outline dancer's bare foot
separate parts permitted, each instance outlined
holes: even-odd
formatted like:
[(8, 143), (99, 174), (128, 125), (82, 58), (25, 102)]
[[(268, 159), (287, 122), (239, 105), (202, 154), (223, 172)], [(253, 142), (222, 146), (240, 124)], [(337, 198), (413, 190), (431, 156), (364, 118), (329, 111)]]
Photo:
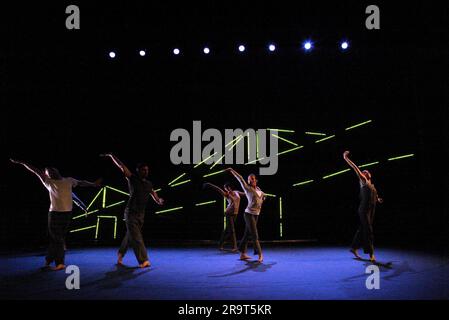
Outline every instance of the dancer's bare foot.
[(238, 252), (238, 248), (234, 248), (230, 251), (233, 253), (237, 253)]
[(120, 253), (117, 254), (118, 258), (117, 261), (117, 265), (122, 266), (123, 264), (123, 255)]
[(240, 260), (249, 260), (252, 258), (245, 253), (242, 253), (240, 257)]
[(348, 250), (352, 253), (353, 253), (353, 254), (357, 259), (361, 259), (361, 257), (358, 253), (358, 250), (356, 249), (352, 249)]
[(59, 264), (54, 267), (51, 269), (54, 271), (64, 270), (66, 267), (64, 264)]
[(148, 260), (144, 262), (139, 265), (140, 268), (147, 268), (151, 266), (150, 262)]
[(262, 263), (263, 261), (263, 256), (264, 255), (260, 254), (258, 260), (259, 263)]

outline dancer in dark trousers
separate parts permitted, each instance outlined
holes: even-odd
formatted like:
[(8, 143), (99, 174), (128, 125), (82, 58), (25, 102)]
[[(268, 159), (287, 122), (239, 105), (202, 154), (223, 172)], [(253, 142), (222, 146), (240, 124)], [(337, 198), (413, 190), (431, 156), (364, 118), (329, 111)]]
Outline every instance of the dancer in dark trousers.
[(115, 165), (118, 166), (125, 176), (128, 182), (130, 196), (124, 214), (127, 231), (118, 252), (118, 265), (123, 265), (123, 258), (127, 252), (128, 246), (132, 247), (137, 260), (141, 268), (145, 268), (151, 265), (149, 261), (142, 234), (142, 229), (144, 222), (145, 209), (150, 196), (159, 205), (163, 205), (164, 200), (158, 196), (153, 189), (153, 185), (147, 178), (149, 174), (149, 167), (145, 164), (138, 164), (136, 170), (136, 174), (132, 173), (117, 157), (110, 153), (102, 155), (103, 156), (111, 158)]
[(368, 170), (361, 171), (349, 158), (349, 151), (344, 151), (343, 158), (356, 173), (359, 179), (360, 189), (360, 202), (358, 210), (358, 214), (360, 219), (360, 226), (354, 237), (350, 251), (354, 254), (356, 258), (361, 258), (358, 252), (358, 248), (363, 248), (365, 254), (369, 254), (371, 262), (375, 262), (374, 248), (373, 244), (374, 240), (373, 229), (373, 224), (376, 206), (377, 202), (381, 203), (383, 202), (382, 198), (378, 197), (377, 191), (372, 181), (372, 176)]
[(244, 235), (241, 241), (239, 249), (241, 253), (240, 260), (247, 260), (251, 258), (246, 254), (247, 250), (247, 244), (250, 236), (251, 236), (256, 251), (258, 255), (258, 262), (262, 263), (263, 259), (262, 249), (259, 242), (257, 226), (257, 219), (260, 213), (264, 201), (266, 197), (265, 195), (257, 185), (257, 180), (255, 174), (250, 174), (246, 182), (241, 175), (231, 168), (227, 169), (239, 182), (244, 191), (248, 201), (247, 207), (245, 211), (244, 217), (246, 225)]
[(51, 268), (55, 271), (65, 269), (65, 239), (72, 216), (73, 199), (72, 196), (72, 188), (77, 186), (86, 187), (96, 187), (100, 186), (100, 179), (95, 182), (82, 181), (69, 177), (62, 177), (57, 169), (52, 167), (48, 167), (43, 170), (21, 161), (10, 159), (12, 163), (23, 165), (28, 170), (37, 176), (48, 190), (50, 199), (50, 207), (48, 215), (48, 229), (50, 242), (46, 259), (45, 267), (49, 267), (55, 261), (55, 267)]
[(223, 229), (219, 243), (219, 248), (222, 252), (224, 249), (224, 244), (228, 237), (231, 239), (233, 247), (232, 252), (238, 252), (235, 227), (235, 222), (238, 215), (240, 203), (240, 196), (245, 194), (243, 192), (235, 191), (229, 183), (224, 184), (224, 190), (215, 185), (209, 183), (205, 183), (203, 187), (210, 187), (225, 197), (228, 203), (226, 210), (225, 209), (226, 227)]

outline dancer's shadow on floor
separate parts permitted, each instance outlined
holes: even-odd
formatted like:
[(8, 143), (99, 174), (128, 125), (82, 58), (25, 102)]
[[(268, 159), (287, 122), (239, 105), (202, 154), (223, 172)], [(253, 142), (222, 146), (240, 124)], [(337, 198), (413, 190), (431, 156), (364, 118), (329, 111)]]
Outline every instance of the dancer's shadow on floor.
[(103, 289), (115, 289), (121, 287), (124, 283), (128, 281), (133, 280), (145, 274), (154, 270), (154, 268), (141, 269), (140, 267), (134, 267), (122, 266), (116, 265), (114, 270), (106, 272), (104, 277), (86, 284), (84, 284), (84, 287), (98, 286), (98, 288)]
[(259, 263), (258, 261), (246, 261), (245, 263), (246, 267), (240, 270), (225, 274), (219, 275), (211, 275), (208, 277), (212, 277), (216, 278), (221, 277), (226, 277), (241, 274), (249, 271), (258, 272), (265, 272), (270, 269), (277, 263), (275, 262), (267, 264), (263, 263)]

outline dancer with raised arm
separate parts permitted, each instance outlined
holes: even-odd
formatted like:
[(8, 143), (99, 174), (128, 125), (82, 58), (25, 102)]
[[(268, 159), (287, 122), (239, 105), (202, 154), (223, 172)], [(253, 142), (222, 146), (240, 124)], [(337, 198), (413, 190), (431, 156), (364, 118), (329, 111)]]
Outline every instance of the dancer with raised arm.
[(240, 203), (240, 196), (245, 194), (242, 192), (237, 191), (232, 188), (231, 184), (227, 183), (224, 186), (224, 190), (213, 184), (209, 183), (205, 183), (203, 187), (209, 187), (216, 191), (224, 197), (225, 197), (228, 203), (227, 207), (225, 211), (226, 225), (222, 232), (219, 243), (219, 248), (222, 252), (224, 249), (224, 244), (228, 237), (231, 239), (233, 247), (232, 252), (238, 252), (235, 227), (235, 222), (238, 215)]
[(358, 210), (358, 214), (360, 219), (360, 225), (354, 237), (350, 251), (353, 253), (356, 258), (361, 259), (360, 255), (358, 253), (358, 248), (363, 248), (365, 254), (369, 254), (370, 258), (370, 261), (375, 262), (374, 248), (373, 243), (374, 239), (373, 230), (373, 222), (377, 202), (381, 203), (384, 201), (378, 195), (377, 191), (372, 181), (371, 173), (367, 170), (361, 171), (349, 158), (349, 151), (344, 151), (343, 158), (356, 173), (359, 179), (360, 191), (359, 195), (360, 197), (360, 202)]
[(150, 196), (159, 205), (163, 205), (164, 200), (158, 196), (154, 190), (151, 182), (147, 180), (149, 173), (149, 169), (148, 165), (142, 163), (137, 165), (135, 175), (113, 154), (108, 153), (100, 156), (111, 158), (115, 165), (121, 170), (128, 182), (129, 192), (130, 196), (125, 209), (124, 215), (127, 231), (119, 249), (117, 264), (123, 266), (123, 258), (128, 250), (128, 246), (132, 247), (137, 260), (141, 268), (145, 268), (151, 266), (148, 256), (147, 250), (145, 246), (142, 234), (142, 229), (144, 222), (145, 209)]
[(11, 163), (22, 165), (29, 171), (36, 175), (47, 189), (49, 193), (50, 201), (50, 206), (48, 214), (48, 221), (49, 245), (45, 266), (48, 268), (55, 261), (55, 267), (51, 268), (56, 271), (65, 269), (65, 240), (72, 215), (73, 202), (72, 188), (77, 186), (84, 187), (99, 187), (102, 179), (92, 182), (81, 180), (77, 180), (71, 177), (62, 177), (58, 170), (52, 167), (48, 167), (42, 170), (22, 161), (10, 159)]
[(263, 255), (258, 236), (257, 221), (261, 211), (262, 205), (266, 197), (262, 190), (257, 185), (257, 179), (254, 174), (250, 174), (246, 182), (241, 175), (231, 168), (226, 169), (238, 180), (247, 198), (248, 202), (244, 215), (245, 223), (245, 230), (244, 235), (241, 241), (239, 249), (241, 253), (240, 260), (249, 260), (250, 258), (247, 254), (247, 247), (248, 239), (251, 235), (253, 241), (254, 247), (258, 255), (258, 262), (263, 262)]

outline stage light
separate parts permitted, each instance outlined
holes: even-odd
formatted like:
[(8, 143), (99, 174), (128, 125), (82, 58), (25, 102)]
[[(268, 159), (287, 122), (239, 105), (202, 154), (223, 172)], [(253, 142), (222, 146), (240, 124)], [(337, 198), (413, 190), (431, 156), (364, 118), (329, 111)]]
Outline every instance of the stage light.
[(327, 135), (323, 133), (313, 132), (305, 132), (306, 135), (322, 136), (326, 136)]
[(217, 175), (226, 171), (227, 170), (222, 170), (208, 174), (204, 175), (203, 178), (209, 177), (212, 176)]
[(167, 213), (168, 212), (178, 211), (183, 209), (183, 207), (175, 207), (177, 208), (165, 209), (167, 210), (156, 211), (155, 214)]
[(278, 153), (277, 156), (278, 156), (288, 153), (298, 150), (303, 148), (305, 146), (299, 146), (294, 148)]
[(101, 189), (100, 189), (94, 198), (88, 206), (87, 205), (86, 211), (89, 210), (89, 209), (96, 200), (100, 195), (102, 191)]
[(348, 42), (345, 41), (341, 43), (341, 49), (345, 50), (349, 48), (349, 46)]
[(267, 193), (263, 193), (266, 195), (264, 196), (275, 198), (278, 196), (273, 194)]
[(72, 220), (78, 219), (83, 217), (87, 217), (89, 215), (97, 212), (101, 210), (96, 209), (98, 210), (95, 210), (87, 212), (86, 213), (72, 218)]
[(105, 208), (106, 204), (106, 188), (103, 188), (103, 196), (102, 203), (102, 207)]
[(206, 46), (203, 50), (204, 54), (209, 54), (210, 53), (210, 49), (207, 47)]
[(174, 184), (173, 184), (169, 187), (174, 187), (182, 185), (190, 182), (191, 181), (190, 179), (188, 180), (182, 181), (178, 183)]
[(69, 232), (72, 233), (88, 230), (91, 229), (96, 228), (96, 225), (94, 225), (92, 226), (86, 227), (78, 229), (72, 230)]
[(107, 186), (105, 187), (116, 192), (129, 196), (130, 194), (124, 191), (114, 188), (110, 186)]
[(174, 56), (175, 55), (179, 55), (180, 54), (180, 50), (177, 48), (176, 47), (173, 51)]
[(374, 162), (366, 164), (360, 165), (359, 168), (362, 168), (371, 166), (379, 164), (378, 160), (377, 162)]
[(368, 120), (368, 121), (363, 122), (352, 126), (345, 129), (346, 131), (362, 126), (372, 122), (372, 120)]
[(300, 182), (293, 185), (293, 187), (301, 186), (304, 185), (309, 184), (315, 181), (313, 180), (309, 180), (301, 182)]
[(217, 154), (219, 152), (215, 152), (215, 153), (211, 155), (202, 161), (198, 163), (198, 164), (193, 167), (196, 168), (211, 158)]
[(415, 155), (413, 154), (407, 154), (409, 155), (405, 155), (392, 158), (389, 158), (388, 161), (392, 161), (406, 158), (412, 157)]
[(275, 137), (278, 139), (288, 143), (295, 146), (298, 146), (298, 144), (293, 142), (289, 140), (274, 134), (271, 135)]
[(114, 239), (116, 239), (117, 223), (117, 217), (115, 216), (97, 216), (97, 223), (96, 228), (95, 239), (98, 239), (98, 233), (100, 225), (99, 226), (100, 220), (102, 218), (114, 219)]
[(146, 55), (146, 51), (144, 50), (140, 50), (139, 53), (140, 56), (143, 57)]
[(182, 174), (176, 178), (172, 180), (172, 181), (168, 183), (169, 187), (171, 185), (180, 179), (187, 174), (185, 173)]
[(239, 45), (238, 49), (240, 53), (241, 52), (244, 52), (246, 49), (244, 45)]
[(113, 59), (116, 57), (116, 53), (114, 51), (110, 51), (112, 52), (109, 52), (109, 57)]
[(344, 169), (346, 170), (339, 171), (328, 175), (323, 177), (322, 179), (326, 179), (342, 174), (351, 170), (352, 169)]
[(216, 203), (216, 200), (211, 201), (205, 202), (195, 204), (195, 206), (203, 206), (211, 204)]
[(268, 131), (274, 131), (283, 132), (292, 133), (296, 132), (294, 130), (280, 129), (267, 128)]
[(335, 138), (335, 135), (330, 135), (332, 136), (326, 137), (325, 138), (315, 141), (315, 143), (319, 143), (330, 139)]
[(110, 205), (107, 205), (106, 208), (109, 208), (117, 206), (125, 203), (125, 201), (121, 201)]
[(304, 49), (307, 51), (311, 50), (313, 46), (311, 42), (310, 41), (306, 41), (303, 45)]
[(270, 44), (268, 47), (269, 51), (274, 52), (276, 50), (276, 46), (274, 44)]

